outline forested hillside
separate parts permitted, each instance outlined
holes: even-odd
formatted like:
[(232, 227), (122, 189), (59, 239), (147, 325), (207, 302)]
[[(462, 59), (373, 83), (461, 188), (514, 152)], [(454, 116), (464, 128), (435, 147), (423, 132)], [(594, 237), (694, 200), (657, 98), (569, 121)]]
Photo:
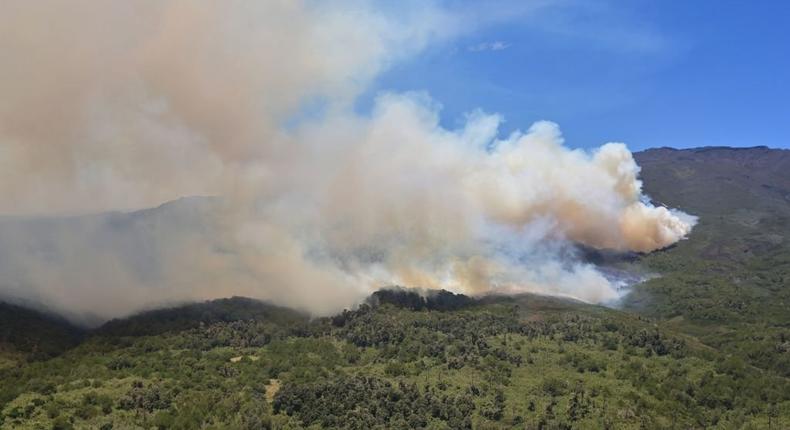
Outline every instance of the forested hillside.
[(42, 360), (56, 356), (79, 343), (83, 335), (84, 330), (74, 326), (64, 319), (56, 316), (46, 314), (16, 305), (0, 302), (0, 369), (14, 366), (18, 361), (33, 360)]
[[(297, 313), (272, 315), (270, 306), (240, 299), (189, 306), (110, 323), (77, 347), (59, 357), (2, 371), (3, 427), (9, 428), (280, 428), (664, 428), (765, 426), (786, 418), (788, 382), (726, 356), (688, 337), (664, 331), (649, 321), (617, 311), (539, 296), (492, 297), (479, 301), (443, 292), (443, 301), (426, 301), (414, 292), (380, 292), (366, 305), (330, 318), (308, 321)], [(156, 328), (153, 335), (139, 330), (147, 325)], [(183, 317), (195, 318), (196, 324), (183, 325)]]

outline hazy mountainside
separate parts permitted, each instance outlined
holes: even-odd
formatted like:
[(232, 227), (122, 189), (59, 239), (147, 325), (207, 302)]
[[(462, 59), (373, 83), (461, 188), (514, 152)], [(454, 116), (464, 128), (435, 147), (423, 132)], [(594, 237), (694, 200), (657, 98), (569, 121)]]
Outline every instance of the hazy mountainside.
[[(156, 273), (163, 263), (162, 259), (166, 255), (138, 252), (144, 250), (165, 252), (169, 243), (183, 235), (208, 234), (210, 216), (217, 206), (217, 199), (209, 197), (189, 197), (166, 203), (158, 207), (130, 212), (113, 212), (83, 215), (46, 217), (20, 217), (10, 216), (0, 217), (0, 241), (7, 246), (0, 247), (0, 263), (4, 274), (11, 272), (12, 264), (23, 258), (36, 257), (50, 264), (65, 264), (74, 250), (61, 248), (64, 235), (82, 239), (68, 244), (81, 243), (94, 248), (77, 250), (90, 252), (89, 256), (111, 252), (119, 259), (128, 261), (136, 271)], [(16, 258), (13, 251), (19, 252), (8, 245), (23, 244), (27, 253)], [(4, 280), (4, 285), (10, 285), (10, 281)], [(180, 243), (172, 243), (173, 248)]]
[[(216, 247), (214, 218), (219, 205), (218, 199), (209, 197), (189, 197), (166, 203), (158, 207), (126, 213), (122, 212), (52, 217), (0, 217), (0, 290), (4, 295), (0, 300), (28, 302), (49, 311), (82, 310), (65, 316), (84, 325), (95, 325), (128, 309), (130, 301), (140, 310), (160, 303), (167, 294), (146, 288), (163, 288), (161, 281), (172, 271), (191, 272), (191, 264), (179, 258), (186, 249)], [(175, 293), (169, 300), (178, 303), (195, 297), (183, 297)], [(160, 302), (150, 303), (152, 295)]]
[[(328, 318), (311, 319), (297, 311), (239, 297), (156, 310), (109, 322), (84, 334), (63, 321), (14, 306), (0, 305), (0, 377), (0, 428), (214, 428), (352, 428), (452, 429), (467, 428), (593, 429), (606, 428), (789, 428), (790, 417), (790, 150), (704, 148), (689, 150), (655, 149), (636, 154), (647, 194), (658, 202), (701, 217), (690, 238), (656, 254), (627, 256), (627, 265), (661, 275), (635, 287), (620, 311), (558, 298), (531, 295), (470, 297), (445, 292), (390, 290), (375, 292), (363, 306)], [(192, 211), (201, 200), (189, 199), (146, 212), (107, 215), (103, 236), (131, 238), (142, 248), (170, 223), (156, 221), (163, 211)], [(591, 261), (606, 262), (610, 255), (586, 249)], [(0, 222), (0, 236), (16, 234)], [(191, 229), (192, 220), (176, 228)], [(161, 262), (140, 262), (153, 268)], [(49, 247), (42, 241), (38, 254)]]

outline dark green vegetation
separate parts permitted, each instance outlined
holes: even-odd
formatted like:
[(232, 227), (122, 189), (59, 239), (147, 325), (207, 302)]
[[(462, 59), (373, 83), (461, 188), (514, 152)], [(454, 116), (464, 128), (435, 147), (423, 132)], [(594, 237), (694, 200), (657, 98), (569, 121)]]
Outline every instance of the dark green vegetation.
[(4, 428), (305, 428), (662, 428), (768, 426), (768, 420), (786, 420), (789, 382), (699, 344), (693, 339), (666, 332), (649, 321), (621, 312), (538, 296), (491, 297), (478, 301), (445, 293), (429, 301), (409, 292), (381, 292), (357, 310), (311, 321), (300, 314), (250, 300), (237, 298), (148, 313), (127, 320), (111, 322), (59, 357), (3, 369), (0, 390)]
[(147, 428), (178, 429), (337, 428), (464, 429), (508, 428), (583, 429), (790, 428), (790, 155), (787, 151), (714, 149), (679, 151), (661, 149), (638, 154), (648, 194), (656, 200), (702, 217), (691, 238), (669, 249), (625, 262), (661, 275), (635, 288), (621, 311), (533, 295), (473, 299), (440, 291), (421, 296), (403, 291), (378, 291), (365, 305), (330, 318), (314, 319), (290, 310), (239, 297), (144, 313), (83, 334), (63, 321), (7, 304), (0, 307), (0, 428)]
[(13, 361), (9, 361), (10, 357), (21, 358), (27, 358), (31, 360), (42, 360), (56, 356), (79, 343), (83, 334), (83, 330), (73, 326), (64, 319), (54, 316), (47, 315), (22, 307), (6, 303), (0, 302), (0, 369), (9, 365), (13, 365)]

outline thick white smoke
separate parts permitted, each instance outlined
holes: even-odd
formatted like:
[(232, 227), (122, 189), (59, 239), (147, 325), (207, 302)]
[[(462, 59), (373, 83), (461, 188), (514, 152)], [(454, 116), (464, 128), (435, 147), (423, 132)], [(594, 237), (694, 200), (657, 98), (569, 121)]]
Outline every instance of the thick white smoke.
[[(526, 132), (499, 137), (500, 116), (474, 112), (458, 131), (439, 126), (437, 105), (424, 94), (382, 94), (370, 115), (355, 114), (352, 102), (383, 68), (452, 35), (465, 26), (441, 8), (424, 6), (383, 13), (365, 2), (111, 2), (9, 1), (0, 6), (0, 166), (0, 214), (49, 216), (43, 219), (12, 218), (0, 222), (0, 292), (77, 314), (116, 316), (162, 302), (243, 294), (326, 314), (352, 304), (372, 289), (391, 284), (480, 292), (495, 288), (567, 295), (594, 302), (615, 298), (615, 289), (595, 268), (568, 257), (572, 242), (600, 249), (647, 252), (672, 244), (690, 232), (694, 217), (644, 203), (637, 166), (624, 144), (607, 144), (591, 153), (566, 148), (556, 124), (539, 121)], [(136, 214), (50, 218), (55, 215), (142, 208), (190, 195), (217, 195), (219, 199), (183, 202)], [(305, 107), (318, 105), (320, 114), (308, 114)]]

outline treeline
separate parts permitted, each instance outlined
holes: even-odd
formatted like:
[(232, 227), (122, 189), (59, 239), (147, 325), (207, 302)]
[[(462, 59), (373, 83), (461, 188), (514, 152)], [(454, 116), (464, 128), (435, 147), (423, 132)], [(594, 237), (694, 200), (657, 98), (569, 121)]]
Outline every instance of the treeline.
[(273, 305), (253, 299), (240, 297), (225, 298), (170, 308), (147, 311), (128, 318), (111, 320), (93, 332), (93, 334), (106, 337), (139, 336), (151, 336), (171, 332), (176, 332), (213, 324), (237, 321), (263, 321), (275, 324), (283, 325), (304, 323), (309, 319), (307, 315), (285, 308)]
[(416, 291), (412, 289), (396, 288), (384, 289), (374, 292), (367, 301), (369, 305), (376, 306), (386, 304), (390, 304), (399, 307), (411, 310), (425, 310), (448, 311), (461, 309), (473, 305), (475, 300), (465, 295), (453, 293), (445, 290), (430, 290)]

